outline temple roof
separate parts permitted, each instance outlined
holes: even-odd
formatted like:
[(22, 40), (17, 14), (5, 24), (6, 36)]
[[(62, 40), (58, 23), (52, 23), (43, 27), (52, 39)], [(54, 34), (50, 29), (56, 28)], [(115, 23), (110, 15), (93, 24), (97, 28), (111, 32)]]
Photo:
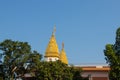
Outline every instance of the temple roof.
[(51, 37), (45, 52), (45, 57), (58, 57), (59, 59), (59, 51), (58, 47), (55, 36), (55, 28), (54, 30)]
[(61, 62), (64, 62), (62, 63), (68, 64), (68, 62), (65, 50), (64, 49), (64, 43), (62, 43), (62, 49), (60, 53), (60, 58)]

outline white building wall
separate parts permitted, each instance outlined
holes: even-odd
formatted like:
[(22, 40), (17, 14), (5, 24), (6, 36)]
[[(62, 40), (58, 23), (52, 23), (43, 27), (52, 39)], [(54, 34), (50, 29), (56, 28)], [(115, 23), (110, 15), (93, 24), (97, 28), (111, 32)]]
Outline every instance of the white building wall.
[(47, 62), (52, 61), (56, 61), (60, 59), (57, 57), (48, 57), (44, 59), (46, 60), (44, 61), (49, 61)]
[(82, 72), (82, 76), (84, 77), (88, 77), (89, 75), (90, 79), (91, 80), (92, 80), (92, 77), (105, 77), (109, 80), (108, 76), (108, 72), (104, 72), (100, 71), (101, 72), (96, 72), (92, 71), (94, 72), (90, 71), (92, 72)]
[(108, 77), (108, 72), (82, 72), (82, 76), (86, 76), (85, 77), (89, 75), (91, 75), (91, 77)]

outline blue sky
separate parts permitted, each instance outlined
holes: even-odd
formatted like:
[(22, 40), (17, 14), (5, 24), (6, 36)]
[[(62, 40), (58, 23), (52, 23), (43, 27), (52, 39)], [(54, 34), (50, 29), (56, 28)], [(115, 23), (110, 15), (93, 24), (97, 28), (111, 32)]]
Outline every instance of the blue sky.
[(115, 40), (115, 33), (117, 28), (120, 27), (120, 0), (1, 0), (0, 3), (0, 40), (1, 42), (6, 39), (19, 40), (19, 41), (28, 42), (31, 46), (33, 50), (37, 50), (39, 52), (44, 55), (46, 48), (52, 33), (54, 25), (56, 24), (56, 38), (59, 48), (59, 50), (61, 50), (61, 46), (63, 41), (65, 44), (65, 50), (70, 64), (91, 64), (96, 63), (98, 64), (105, 63), (104, 55), (103, 51), (105, 47), (106, 44), (111, 43), (109, 44), (114, 44)]

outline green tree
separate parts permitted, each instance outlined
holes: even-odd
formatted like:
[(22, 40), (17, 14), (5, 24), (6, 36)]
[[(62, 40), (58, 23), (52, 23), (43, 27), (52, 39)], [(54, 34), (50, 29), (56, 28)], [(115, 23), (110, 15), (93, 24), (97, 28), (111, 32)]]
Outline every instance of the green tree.
[(42, 58), (42, 55), (36, 51), (33, 51), (33, 52), (29, 54), (26, 62), (28, 62), (24, 64), (28, 64), (26, 67), (26, 71), (25, 69), (26, 73), (31, 73), (31, 75), (36, 78), (37, 78), (39, 73), (38, 74), (39, 67), (41, 64), (41, 62), (40, 62)]
[(120, 28), (118, 28), (116, 32), (116, 40), (115, 44), (107, 44), (105, 48), (104, 53), (106, 61), (110, 66), (110, 70), (109, 75), (110, 80), (120, 80)]
[[(13, 77), (13, 73), (15, 72), (19, 75), (23, 76), (27, 71), (32, 72), (34, 68), (37, 69), (38, 64), (39, 66), (40, 59), (43, 57), (36, 51), (31, 51), (31, 46), (26, 42), (14, 41), (7, 39), (0, 43), (0, 49), (3, 53), (4, 54), (4, 58), (3, 63), (5, 68), (6, 66), (7, 70), (6, 70), (8, 74), (8, 78), (12, 78)], [(29, 71), (27, 68), (26, 70), (24, 65), (29, 61), (29, 66), (26, 67), (29, 67)]]
[(75, 68), (77, 69), (74, 69), (73, 74), (73, 80), (82, 80), (81, 71), (83, 71), (79, 68)]
[(83, 77), (81, 76), (82, 70), (82, 68), (78, 67), (76, 67), (72, 65), (70, 68), (71, 68), (71, 72), (73, 75), (72, 80), (89, 80), (89, 78), (87, 77)]
[[(8, 69), (7, 72), (9, 76), (7, 77), (11, 78), (9, 77), (13, 77), (13, 73), (16, 68), (19, 69), (22, 67), (24, 60), (25, 57), (24, 56), (30, 53), (31, 48), (30, 45), (29, 46), (27, 42), (23, 42), (8, 40), (6, 40), (0, 43), (0, 50), (3, 51), (4, 55), (4, 64), (7, 69)], [(22, 69), (21, 71), (23, 71)], [(20, 68), (17, 68), (18, 67)]]
[(39, 73), (38, 78), (38, 80), (88, 80), (88, 78), (82, 78), (81, 73), (82, 69), (81, 71), (81, 68), (76, 69), (74, 66), (69, 66), (65, 64), (60, 61), (57, 61), (53, 62), (41, 62), (41, 66), (40, 64), (38, 72)]
[(42, 62), (40, 66), (39, 67), (39, 71), (38, 69), (39, 73), (39, 77), (38, 75), (39, 80), (72, 80), (72, 74), (70, 70), (72, 68), (68, 67), (69, 66), (65, 64), (60, 61), (56, 61), (54, 62)]

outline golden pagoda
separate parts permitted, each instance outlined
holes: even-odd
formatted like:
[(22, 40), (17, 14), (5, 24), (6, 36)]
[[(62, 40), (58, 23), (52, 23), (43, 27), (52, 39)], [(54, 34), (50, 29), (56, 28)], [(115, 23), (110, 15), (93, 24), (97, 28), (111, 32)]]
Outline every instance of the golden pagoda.
[(62, 43), (62, 49), (60, 53), (60, 58), (61, 62), (64, 62), (62, 63), (68, 64), (68, 62), (65, 50), (64, 49), (64, 43)]
[(62, 60), (60, 61), (66, 64), (68, 64), (68, 62), (66, 54), (64, 48), (64, 43), (62, 43), (62, 48), (61, 53), (59, 53), (59, 49), (56, 41), (55, 35), (56, 27), (54, 27), (54, 29), (52, 33), (52, 35), (46, 49), (44, 58), (46, 59), (44, 60), (49, 62), (50, 61)]
[(51, 37), (45, 52), (45, 56), (44, 56), (46, 61), (54, 61), (59, 60), (59, 51), (57, 43), (55, 37), (55, 32), (56, 30), (54, 26), (54, 30)]

